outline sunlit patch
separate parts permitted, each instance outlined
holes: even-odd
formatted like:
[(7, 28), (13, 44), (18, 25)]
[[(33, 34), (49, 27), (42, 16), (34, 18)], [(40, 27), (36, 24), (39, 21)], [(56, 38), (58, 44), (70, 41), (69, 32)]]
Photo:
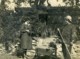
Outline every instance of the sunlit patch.
[(29, 1), (25, 1), (25, 2), (20, 3), (20, 7), (27, 7), (25, 8), (30, 7), (31, 7), (29, 3), (27, 2)]
[(15, 0), (8, 0), (5, 2), (6, 10), (15, 10), (15, 6), (16, 8), (17, 6), (14, 1)]

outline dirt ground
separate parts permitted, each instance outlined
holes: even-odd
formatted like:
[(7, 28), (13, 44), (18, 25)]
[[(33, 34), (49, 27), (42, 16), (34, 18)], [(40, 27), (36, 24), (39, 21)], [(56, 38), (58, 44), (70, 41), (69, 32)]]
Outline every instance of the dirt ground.
[(72, 55), (73, 59), (80, 59), (80, 41), (76, 42), (73, 46), (74, 51), (71, 51), (74, 53)]
[[(42, 40), (42, 38), (38, 38), (39, 40), (38, 39), (37, 43), (34, 41), (33, 42), (33, 50), (29, 51), (28, 52), (28, 59), (33, 59), (35, 54), (35, 49), (39, 47), (42, 47), (43, 49), (44, 45), (46, 49), (47, 45), (50, 41), (52, 41), (53, 38), (45, 38), (45, 40)], [(72, 59), (80, 59), (80, 41), (79, 41), (74, 44), (73, 45), (72, 52), (71, 57), (72, 55)], [(4, 53), (0, 53), (0, 59), (23, 59), (21, 58), (16, 57), (18, 56), (14, 56), (10, 54)], [(63, 59), (63, 56), (58, 53), (57, 56), (58, 56), (62, 59)], [(58, 45), (58, 49), (59, 48), (57, 52), (61, 51), (61, 49)], [(35, 45), (37, 44), (37, 46)], [(37, 39), (37, 38), (36, 38), (36, 39)]]
[(20, 59), (22, 58), (18, 58), (18, 57), (7, 54), (1, 54), (0, 57), (0, 59)]

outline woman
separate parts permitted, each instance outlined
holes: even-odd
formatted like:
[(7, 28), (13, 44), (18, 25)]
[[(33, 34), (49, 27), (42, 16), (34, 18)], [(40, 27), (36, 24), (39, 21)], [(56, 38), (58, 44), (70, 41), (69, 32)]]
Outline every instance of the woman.
[(26, 21), (22, 24), (20, 32), (21, 33), (20, 38), (21, 39), (20, 44), (21, 49), (23, 53), (23, 58), (25, 58), (27, 50), (31, 50), (32, 48), (32, 39), (29, 33), (30, 33), (30, 21)]

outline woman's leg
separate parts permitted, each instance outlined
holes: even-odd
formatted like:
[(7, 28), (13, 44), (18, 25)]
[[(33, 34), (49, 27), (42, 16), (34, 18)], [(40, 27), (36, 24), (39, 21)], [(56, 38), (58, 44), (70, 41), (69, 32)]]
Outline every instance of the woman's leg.
[(24, 59), (27, 59), (26, 55), (27, 56), (26, 54), (27, 50), (28, 49), (24, 49), (23, 53), (24, 57)]

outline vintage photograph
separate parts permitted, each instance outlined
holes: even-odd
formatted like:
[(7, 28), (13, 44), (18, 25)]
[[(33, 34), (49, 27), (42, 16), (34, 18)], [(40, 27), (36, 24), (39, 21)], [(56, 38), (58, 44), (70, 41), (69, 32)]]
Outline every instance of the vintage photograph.
[(80, 0), (0, 0), (0, 59), (80, 59)]

